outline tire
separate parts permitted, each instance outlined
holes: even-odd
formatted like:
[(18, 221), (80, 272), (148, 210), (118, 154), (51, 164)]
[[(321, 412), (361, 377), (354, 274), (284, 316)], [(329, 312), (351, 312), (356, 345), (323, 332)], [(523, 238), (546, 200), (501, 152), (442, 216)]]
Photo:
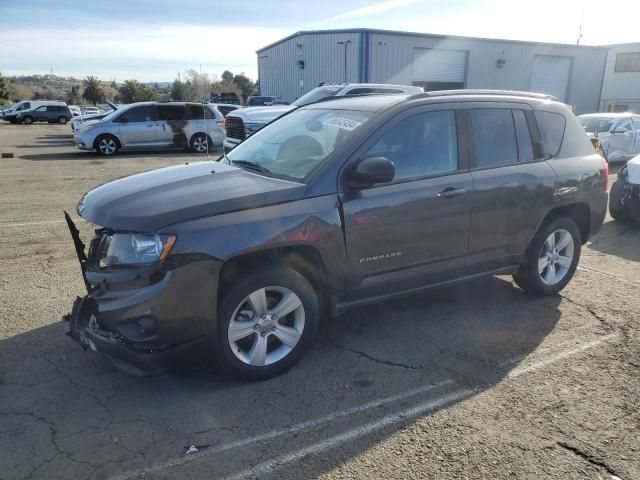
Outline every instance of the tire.
[[(580, 232), (576, 224), (570, 217), (560, 217), (545, 223), (536, 234), (527, 249), (524, 260), (517, 274), (513, 276), (515, 283), (525, 291), (542, 296), (548, 296), (557, 294), (567, 285), (575, 273), (580, 257), (582, 241)], [(553, 248), (549, 248), (553, 242)], [(550, 239), (553, 233), (553, 240)]]
[[(282, 374), (297, 363), (314, 342), (318, 329), (320, 313), (320, 302), (317, 293), (304, 276), (290, 269), (276, 268), (268, 271), (261, 271), (238, 283), (225, 294), (219, 307), (216, 338), (216, 354), (224, 371), (236, 377), (251, 380), (263, 380)], [(284, 315), (278, 314), (278, 310), (290, 313)], [(275, 311), (277, 318), (270, 317)]]
[(201, 154), (207, 153), (207, 151), (211, 151), (211, 141), (207, 135), (203, 133), (198, 133), (193, 135), (190, 142), (190, 147), (193, 152)]
[(95, 139), (94, 146), (95, 150), (100, 154), (106, 156), (111, 156), (116, 154), (120, 150), (120, 145), (118, 141), (114, 136), (110, 135), (102, 135)]
[(22, 123), (26, 125), (29, 125), (33, 123), (33, 117), (27, 116), (22, 119)]
[(609, 212), (612, 218), (616, 219), (615, 220), (624, 222), (626, 220), (624, 213), (623, 207), (621, 203), (621, 198), (623, 193), (624, 185), (617, 181), (613, 183), (610, 191), (609, 200)]
[(68, 121), (68, 119), (66, 117), (62, 116), (58, 118), (58, 123), (63, 125), (67, 123)]

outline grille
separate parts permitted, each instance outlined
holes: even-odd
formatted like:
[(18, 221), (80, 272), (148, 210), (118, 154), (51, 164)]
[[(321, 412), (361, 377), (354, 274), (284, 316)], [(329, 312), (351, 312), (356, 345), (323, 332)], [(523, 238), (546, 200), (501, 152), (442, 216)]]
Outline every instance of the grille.
[(235, 117), (227, 116), (225, 120), (225, 125), (226, 133), (227, 137), (242, 140), (246, 139), (245, 133), (244, 124), (242, 119)]

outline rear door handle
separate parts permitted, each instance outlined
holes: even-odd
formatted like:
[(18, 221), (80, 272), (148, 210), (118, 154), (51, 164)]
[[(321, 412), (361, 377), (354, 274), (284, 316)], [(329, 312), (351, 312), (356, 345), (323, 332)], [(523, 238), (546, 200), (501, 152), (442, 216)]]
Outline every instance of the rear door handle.
[(436, 198), (451, 198), (466, 194), (466, 188), (460, 188), (448, 187), (436, 194)]

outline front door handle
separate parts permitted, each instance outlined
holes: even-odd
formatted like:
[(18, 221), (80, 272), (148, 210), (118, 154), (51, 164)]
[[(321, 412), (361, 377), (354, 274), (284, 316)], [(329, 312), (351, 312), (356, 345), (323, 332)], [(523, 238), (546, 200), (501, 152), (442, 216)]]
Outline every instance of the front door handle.
[(448, 187), (436, 194), (436, 198), (453, 198), (458, 196), (463, 195), (467, 192), (465, 188), (460, 188)]

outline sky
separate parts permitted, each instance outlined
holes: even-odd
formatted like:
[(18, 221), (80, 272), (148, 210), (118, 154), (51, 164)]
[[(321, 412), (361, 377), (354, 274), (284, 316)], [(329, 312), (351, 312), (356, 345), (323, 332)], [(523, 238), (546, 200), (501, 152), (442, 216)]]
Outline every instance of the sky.
[(9, 75), (54, 73), (63, 76), (83, 77), (93, 74), (104, 80), (171, 81), (190, 68), (218, 76), (227, 68), (235, 73), (243, 72), (254, 80), (257, 76), (256, 50), (297, 31), (345, 28), (374, 28), (417, 32), (576, 44), (581, 23), (583, 24), (581, 44), (597, 45), (640, 41), (640, 2), (605, 2), (598, 0), (326, 0), (319, 2), (307, 0), (46, 0), (0, 0), (0, 72)]

